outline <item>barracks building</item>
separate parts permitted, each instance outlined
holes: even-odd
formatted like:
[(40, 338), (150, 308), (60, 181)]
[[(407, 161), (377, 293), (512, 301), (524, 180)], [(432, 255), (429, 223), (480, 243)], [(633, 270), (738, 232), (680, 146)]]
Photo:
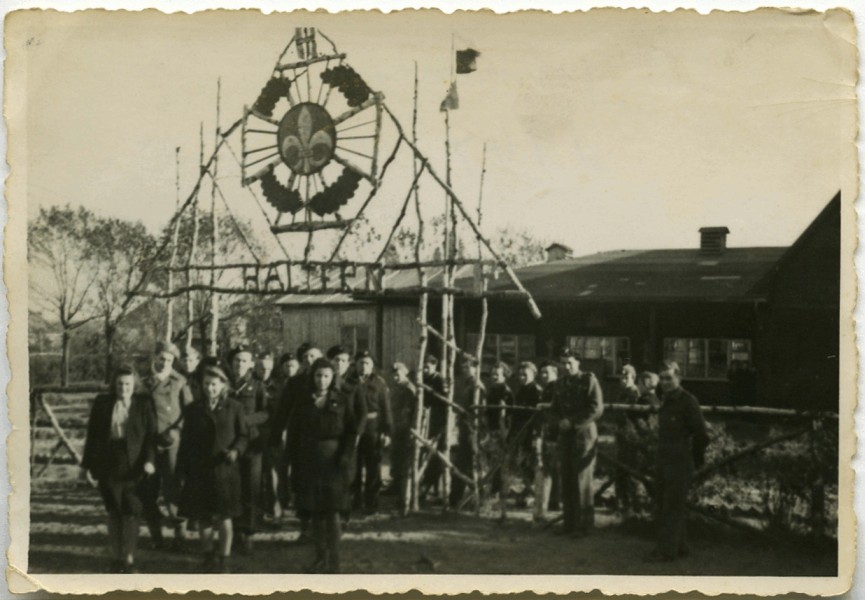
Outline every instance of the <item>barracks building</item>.
[[(558, 243), (547, 248), (548, 262), (517, 269), (517, 275), (544, 313), (540, 321), (532, 318), (522, 300), (491, 299), (483, 360), (485, 367), (498, 359), (513, 364), (553, 356), (557, 348), (566, 344), (582, 356), (582, 368), (595, 372), (611, 397), (622, 365), (631, 363), (639, 370), (656, 370), (660, 360), (673, 359), (683, 368), (684, 385), (706, 404), (735, 404), (837, 410), (840, 283), (840, 193), (835, 196), (790, 247), (736, 247), (727, 243), (731, 232), (725, 227), (701, 227), (692, 248), (612, 251), (574, 258), (567, 247)], [(353, 350), (370, 349), (384, 365), (397, 359), (416, 366), (418, 346), (417, 297), (395, 295), (373, 301), (340, 294), (332, 296), (286, 296), (279, 301), (290, 348), (309, 338), (323, 347), (339, 343)], [(479, 300), (456, 297), (457, 343), (471, 352), (476, 348), (481, 309)], [(393, 274), (406, 280), (387, 282), (388, 288), (417, 285), (413, 271)], [(492, 291), (513, 289), (509, 281), (502, 276), (489, 284)], [(470, 269), (456, 283), (467, 288), (474, 284)], [(429, 315), (441, 314), (431, 297)], [(434, 286), (441, 273), (429, 273), (428, 280)]]

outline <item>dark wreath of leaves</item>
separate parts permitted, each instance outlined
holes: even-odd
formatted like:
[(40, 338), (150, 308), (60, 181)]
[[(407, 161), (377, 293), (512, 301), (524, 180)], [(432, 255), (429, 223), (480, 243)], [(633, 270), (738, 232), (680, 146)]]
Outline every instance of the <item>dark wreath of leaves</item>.
[(281, 184), (274, 173), (273, 168), (270, 168), (260, 179), (262, 191), (268, 202), (281, 213), (297, 214), (304, 206), (300, 193), (296, 190), (291, 190), (287, 187)]
[[(309, 200), (309, 208), (319, 216), (336, 213), (355, 193), (359, 185), (361, 176), (346, 167), (334, 183), (319, 192)], [(372, 91), (356, 71), (346, 65), (339, 65), (321, 72), (321, 78), (323, 82), (338, 89), (345, 98), (349, 107), (358, 107), (368, 99)], [(269, 203), (280, 212), (294, 214), (300, 211), (304, 206), (300, 193), (281, 184), (271, 168), (260, 179), (263, 194)], [(288, 96), (293, 81), (279, 76), (269, 80), (262, 90), (254, 105), (254, 110), (262, 115), (271, 116), (280, 99)]]
[(322, 72), (320, 76), (323, 82), (332, 87), (336, 87), (343, 95), (346, 99), (347, 103), (350, 107), (355, 107), (359, 106), (368, 99), (372, 91), (359, 74), (347, 65), (338, 65)]
[(359, 185), (361, 178), (357, 173), (345, 167), (342, 173), (335, 182), (314, 196), (309, 202), (310, 209), (317, 215), (322, 216), (336, 212), (353, 196)]

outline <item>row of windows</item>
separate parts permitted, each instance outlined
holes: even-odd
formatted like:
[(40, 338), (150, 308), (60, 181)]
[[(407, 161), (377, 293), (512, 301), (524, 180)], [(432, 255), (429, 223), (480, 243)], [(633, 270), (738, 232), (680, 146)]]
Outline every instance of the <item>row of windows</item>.
[[(663, 359), (677, 362), (686, 379), (725, 380), (733, 366), (749, 364), (752, 359), (750, 340), (706, 338), (664, 338)], [(631, 346), (629, 337), (568, 336), (565, 341), (569, 348), (580, 355), (583, 368), (590, 370), (601, 376), (617, 375), (623, 365), (631, 361)], [(535, 358), (535, 335), (486, 334), (482, 358), (483, 367), (487, 369), (498, 360), (511, 365)], [(478, 341), (478, 334), (468, 334), (466, 350), (475, 352)]]

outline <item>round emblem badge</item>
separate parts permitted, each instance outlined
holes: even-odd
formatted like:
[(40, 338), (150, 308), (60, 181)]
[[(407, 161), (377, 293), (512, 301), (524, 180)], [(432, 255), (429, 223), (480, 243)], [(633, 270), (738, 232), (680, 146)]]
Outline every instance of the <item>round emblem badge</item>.
[(334, 154), (336, 143), (336, 132), (331, 116), (323, 107), (314, 103), (306, 102), (295, 105), (285, 114), (280, 122), (277, 134), (278, 147), (282, 159), (294, 174), (309, 175), (321, 171), (331, 160)]

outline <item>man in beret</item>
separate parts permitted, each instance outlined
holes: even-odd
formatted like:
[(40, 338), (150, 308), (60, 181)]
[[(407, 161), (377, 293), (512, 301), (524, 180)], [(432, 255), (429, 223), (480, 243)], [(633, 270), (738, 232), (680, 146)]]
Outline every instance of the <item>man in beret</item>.
[(252, 350), (246, 345), (240, 345), (231, 352), (233, 387), (230, 397), (241, 404), (245, 410), (245, 417), (248, 433), (248, 442), (246, 451), (240, 460), (242, 516), (235, 520), (235, 527), (240, 554), (250, 554), (252, 550), (252, 537), (256, 531), (258, 513), (260, 510), (263, 452), (267, 444), (270, 415), (263, 386), (259, 380), (254, 377), (254, 362)]
[(155, 464), (156, 474), (142, 481), (141, 493), (145, 516), (154, 549), (164, 549), (164, 539), (162, 531), (163, 512), (158, 505), (161, 494), (175, 535), (173, 544), (176, 550), (181, 547), (186, 533), (185, 521), (179, 518), (177, 511), (180, 491), (180, 483), (176, 470), (177, 456), (181, 433), (183, 409), (193, 402), (193, 396), (185, 377), (174, 369), (175, 361), (181, 355), (175, 344), (161, 342), (156, 345), (153, 357), (151, 371), (143, 380), (142, 388), (151, 395), (157, 418), (157, 451)]
[(576, 537), (582, 537), (588, 534), (594, 526), (594, 502), (592, 486), (597, 449), (596, 445), (598, 436), (596, 422), (603, 414), (603, 395), (598, 381), (593, 373), (580, 371), (580, 357), (565, 347), (559, 354), (562, 375), (550, 389), (550, 411), (558, 423), (558, 444), (560, 455), (561, 491), (563, 507), (563, 526), (559, 533)]
[(370, 351), (364, 350), (357, 354), (355, 362), (356, 371), (352, 379), (355, 406), (365, 406), (365, 420), (358, 443), (356, 474), (353, 484), (354, 492), (354, 508), (362, 507), (367, 514), (374, 514), (378, 508), (378, 497), (381, 487), (381, 470), (382, 450), (389, 445), (392, 428), (392, 418), (389, 388), (383, 378), (374, 372), (375, 363)]

